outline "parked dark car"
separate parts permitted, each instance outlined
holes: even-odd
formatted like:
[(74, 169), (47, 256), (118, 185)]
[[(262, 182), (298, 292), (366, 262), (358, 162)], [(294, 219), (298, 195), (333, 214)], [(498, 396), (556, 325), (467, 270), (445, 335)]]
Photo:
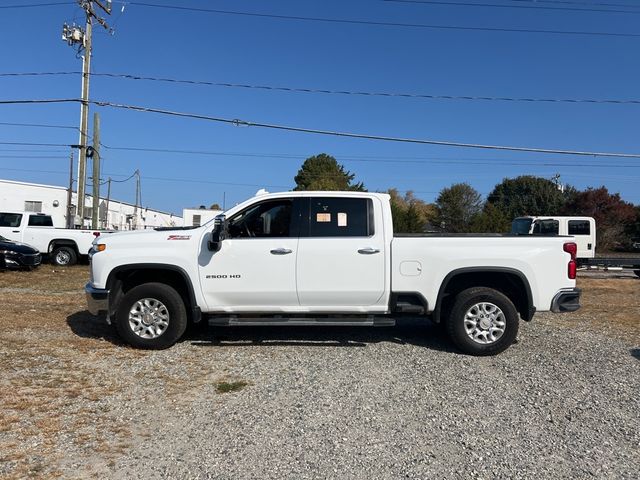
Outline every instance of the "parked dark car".
[(4, 237), (0, 236), (0, 269), (32, 269), (40, 265), (42, 258), (40, 252), (36, 249), (26, 244), (15, 242)]

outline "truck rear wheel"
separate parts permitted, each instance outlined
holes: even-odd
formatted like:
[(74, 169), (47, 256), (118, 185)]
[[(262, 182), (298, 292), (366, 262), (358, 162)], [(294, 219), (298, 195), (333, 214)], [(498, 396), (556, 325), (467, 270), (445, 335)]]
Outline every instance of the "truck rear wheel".
[(154, 349), (165, 349), (176, 343), (184, 334), (187, 324), (187, 316), (184, 301), (175, 289), (163, 283), (146, 283), (133, 288), (124, 295), (117, 310), (115, 319), (116, 329), (125, 342), (137, 348)]
[(457, 295), (450, 315), (446, 322), (448, 334), (457, 347), (465, 353), (478, 356), (495, 355), (507, 349), (516, 339), (519, 326), (519, 316), (515, 307), (509, 298), (497, 290), (484, 287), (475, 287), (464, 290)]
[(640, 270), (634, 270), (635, 275), (639, 277), (640, 277)]
[(64, 246), (62, 247), (56, 247), (53, 251), (51, 255), (52, 263), (58, 266), (69, 266), (77, 264), (77, 255), (73, 248)]

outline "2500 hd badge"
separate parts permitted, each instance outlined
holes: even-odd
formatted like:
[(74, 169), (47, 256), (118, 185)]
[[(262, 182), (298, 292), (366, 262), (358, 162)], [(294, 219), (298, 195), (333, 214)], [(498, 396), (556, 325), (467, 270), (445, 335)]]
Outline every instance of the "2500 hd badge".
[(233, 274), (229, 275), (225, 274), (221, 274), (217, 275), (206, 275), (205, 279), (237, 279), (241, 278), (241, 275), (237, 274)]

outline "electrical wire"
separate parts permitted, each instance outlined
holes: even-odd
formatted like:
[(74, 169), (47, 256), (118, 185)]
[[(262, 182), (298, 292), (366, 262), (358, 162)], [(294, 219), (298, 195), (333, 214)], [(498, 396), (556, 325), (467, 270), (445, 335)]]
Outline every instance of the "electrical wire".
[(525, 9), (567, 11), (587, 12), (610, 13), (623, 13), (640, 14), (640, 11), (624, 10), (615, 9), (595, 8), (563, 7), (557, 7), (534, 5), (517, 5), (499, 4), (477, 3), (454, 1), (420, 0), (382, 0), (386, 3), (414, 4), (421, 5), (448, 6), (460, 6), (483, 7), (498, 8)]
[(640, 8), (640, 6), (636, 5), (625, 4), (621, 4), (602, 2), (584, 1), (562, 0), (507, 0), (505, 1), (524, 3), (531, 3), (556, 4), (573, 5), (594, 6), (610, 6), (615, 7), (636, 8)]
[(556, 30), (504, 28), (496, 27), (478, 27), (454, 25), (446, 25), (392, 22), (333, 18), (270, 14), (262, 13), (211, 9), (142, 2), (129, 2), (129, 5), (163, 9), (170, 9), (183, 11), (251, 17), (268, 18), (282, 20), (287, 20), (341, 24), (349, 24), (392, 27), (446, 30), (485, 31), (506, 33), (523, 33), (590, 36), (613, 37), (640, 37), (640, 34), (617, 32), (603, 32)]
[(0, 125), (11, 126), (28, 127), (49, 128), (66, 129), (79, 130), (79, 128), (74, 126), (59, 125), (49, 124), (43, 124), (23, 123), (1, 122), (0, 121)]
[[(161, 77), (146, 76), (130, 74), (99, 72), (92, 72), (91, 77), (103, 77), (141, 81), (147, 81), (205, 86), (251, 89), (297, 93), (318, 94), (362, 96), (375, 97), (398, 97), (402, 98), (436, 100), (500, 101), (534, 103), (538, 102), (551, 103), (568, 103), (577, 104), (581, 103), (598, 104), (625, 104), (640, 105), (640, 99), (587, 99), (553, 98), (519, 97), (454, 95), (422, 94), (414, 93), (341, 90), (319, 89), (299, 87), (281, 86), (254, 84), (219, 82)], [(0, 73), (0, 77), (7, 76), (38, 76), (83, 74), (77, 70), (69, 72), (35, 72), (13, 73)]]
[(237, 119), (232, 119), (146, 107), (91, 100), (89, 103), (104, 107), (108, 107), (187, 118), (231, 124), (237, 126), (254, 127), (311, 134), (393, 142), (445, 146), (465, 148), (485, 149), (550, 154), (586, 156), (593, 156), (619, 158), (640, 158), (640, 154), (617, 153), (537, 148), (468, 143), (436, 140), (384, 136), (298, 127), (249, 121)]
[(0, 9), (14, 9), (25, 8), (40, 7), (44, 7), (64, 5), (70, 5), (75, 2), (56, 2), (46, 3), (28, 4), (8, 5), (4, 5), (0, 6)]
[[(200, 114), (181, 112), (149, 107), (137, 106), (104, 101), (90, 100), (86, 102), (101, 107), (107, 107), (149, 113), (223, 123), (246, 127), (253, 127), (310, 134), (391, 142), (479, 149), (524, 152), (547, 154), (622, 158), (640, 158), (640, 154), (626, 153), (597, 152), (573, 150), (551, 149), (470, 143), (377, 135), (309, 128), (225, 118)], [(44, 103), (83, 102), (79, 99), (62, 99), (32, 100), (1, 100), (0, 104), (31, 104)], [(46, 146), (60, 146), (50, 144)], [(21, 144), (19, 143), (5, 143), (9, 144)]]

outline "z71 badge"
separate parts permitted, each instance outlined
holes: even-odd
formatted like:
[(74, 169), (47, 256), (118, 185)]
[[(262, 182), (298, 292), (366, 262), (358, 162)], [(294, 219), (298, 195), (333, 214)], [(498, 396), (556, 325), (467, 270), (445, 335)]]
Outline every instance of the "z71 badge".
[(167, 238), (167, 240), (189, 240), (191, 237), (191, 235), (169, 235)]

